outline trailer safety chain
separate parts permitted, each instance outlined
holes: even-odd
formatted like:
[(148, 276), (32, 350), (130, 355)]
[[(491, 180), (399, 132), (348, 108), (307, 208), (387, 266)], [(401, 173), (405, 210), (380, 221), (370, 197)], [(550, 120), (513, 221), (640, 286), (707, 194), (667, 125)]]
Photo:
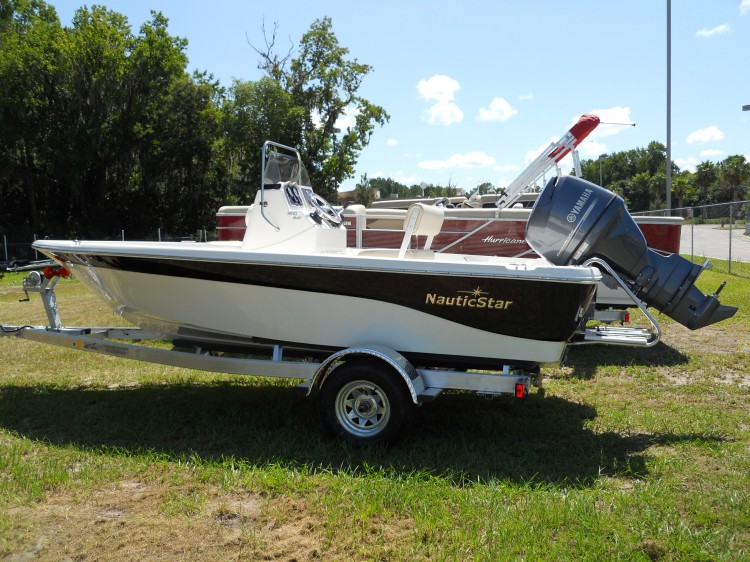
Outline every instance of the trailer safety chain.
[(0, 330), (4, 333), (13, 333), (21, 331), (25, 330), (23, 329), (33, 328), (33, 326), (29, 325), (19, 326), (15, 326), (9, 329), (2, 325), (0, 325)]

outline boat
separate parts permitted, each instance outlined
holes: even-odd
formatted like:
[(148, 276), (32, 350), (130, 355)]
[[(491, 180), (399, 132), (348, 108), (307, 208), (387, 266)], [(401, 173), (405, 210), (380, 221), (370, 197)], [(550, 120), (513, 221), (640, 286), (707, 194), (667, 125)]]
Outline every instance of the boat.
[[(580, 178), (580, 165), (576, 149), (599, 124), (599, 118), (594, 115), (583, 115), (558, 141), (550, 143), (501, 193), (450, 198), (388, 199), (376, 200), (367, 208), (361, 205), (349, 205), (343, 210), (344, 225), (347, 229), (347, 244), (352, 247), (375, 248), (400, 246), (403, 238), (403, 221), (409, 207), (416, 203), (444, 206), (444, 221), (441, 231), (432, 242), (432, 250), (439, 252), (500, 256), (537, 256), (525, 238), (526, 225), (538, 192), (527, 190), (540, 180), (544, 183), (546, 174), (556, 167), (559, 176), (559, 162), (569, 153), (573, 154), (574, 168)], [(646, 238), (648, 247), (667, 253), (679, 253), (682, 217), (636, 216), (634, 220)], [(218, 240), (243, 240), (245, 233), (245, 220), (249, 206), (223, 206), (216, 212)], [(415, 238), (413, 242), (416, 246), (423, 241)]]
[[(528, 369), (560, 361), (570, 340), (578, 333), (602, 276), (595, 262), (603, 256), (629, 283), (640, 298), (693, 329), (730, 317), (737, 309), (719, 304), (718, 293), (706, 296), (692, 285), (702, 269), (675, 255), (668, 267), (647, 245), (618, 196), (575, 177), (551, 179), (531, 213), (527, 239), (539, 258), (509, 257), (437, 252), (430, 245), (443, 228), (443, 209), (418, 203), (407, 211), (402, 242), (398, 248), (351, 248), (340, 212), (314, 192), (297, 149), (269, 141), (263, 145), (264, 176), (253, 206), (247, 212), (245, 234), (242, 241), (162, 242), (39, 240), (33, 247), (58, 262), (109, 303), (123, 318), (168, 340), (196, 344), (206, 349), (251, 349), (255, 346), (280, 345), (307, 357), (370, 344), (394, 350), (416, 365), (435, 365), (467, 369), (501, 364)], [(424, 237), (425, 243), (416, 249), (412, 237)]]
[[(535, 253), (525, 238), (526, 226), (533, 202), (539, 193), (528, 193), (513, 208), (498, 208), (493, 204), (476, 207), (469, 206), (444, 208), (445, 219), (442, 230), (433, 240), (433, 249), (438, 252), (464, 253), (483, 255), (536, 257)], [(403, 235), (403, 221), (409, 206), (418, 202), (434, 205), (434, 200), (402, 199), (387, 207), (375, 205), (366, 208), (360, 205), (350, 205), (343, 209), (344, 225), (347, 229), (347, 244), (353, 247), (396, 247), (400, 245)], [(683, 217), (635, 216), (634, 220), (646, 238), (649, 247), (666, 253), (679, 253)], [(222, 206), (217, 212), (217, 231), (219, 240), (241, 240), (245, 233), (245, 218), (249, 206)], [(414, 239), (415, 244), (419, 244), (420, 240)]]
[[(401, 245), (404, 235), (404, 220), (410, 206), (417, 203), (443, 207), (444, 220), (440, 232), (432, 238), (431, 247), (434, 252), (515, 257), (538, 257), (526, 238), (526, 230), (529, 217), (539, 193), (529, 189), (554, 169), (560, 175), (559, 163), (567, 155), (572, 153), (575, 175), (581, 176), (580, 162), (576, 149), (600, 123), (599, 116), (584, 114), (558, 141), (552, 142), (500, 193), (459, 197), (375, 200), (368, 208), (361, 205), (349, 205), (343, 208), (343, 223), (347, 230), (347, 245), (356, 248), (396, 248)], [(605, 272), (593, 307), (589, 314), (589, 318), (609, 323), (625, 323), (629, 317), (627, 309), (637, 307), (637, 303), (618, 284), (610, 275)], [(648, 247), (666, 254), (679, 253), (683, 218), (666, 216), (638, 216), (633, 218), (644, 236)], [(246, 222), (249, 206), (222, 206), (216, 214), (218, 239), (224, 241), (243, 240), (246, 232)], [(415, 234), (411, 243), (415, 248), (426, 241)]]

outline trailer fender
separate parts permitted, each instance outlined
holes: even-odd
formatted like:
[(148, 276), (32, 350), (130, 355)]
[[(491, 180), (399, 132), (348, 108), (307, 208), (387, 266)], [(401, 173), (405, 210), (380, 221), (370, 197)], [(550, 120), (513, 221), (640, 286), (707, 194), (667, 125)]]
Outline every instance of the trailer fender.
[(419, 404), (418, 397), (425, 392), (425, 384), (417, 370), (405, 357), (396, 351), (386, 347), (377, 345), (371, 345), (364, 347), (349, 348), (338, 351), (324, 360), (311, 379), (307, 393), (308, 397), (312, 392), (321, 388), (332, 371), (339, 364), (355, 357), (368, 356), (381, 361), (389, 366), (401, 377), (407, 388), (414, 404)]

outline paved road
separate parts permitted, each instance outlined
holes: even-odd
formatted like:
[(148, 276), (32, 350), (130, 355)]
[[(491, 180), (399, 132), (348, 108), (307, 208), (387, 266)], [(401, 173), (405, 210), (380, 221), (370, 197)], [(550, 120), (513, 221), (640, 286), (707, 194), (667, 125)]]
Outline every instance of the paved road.
[(744, 235), (744, 228), (728, 229), (721, 229), (715, 225), (682, 225), (681, 235), (680, 253), (716, 258), (725, 260), (729, 259), (730, 243), (730, 231), (731, 233), (731, 254), (732, 260), (750, 262), (750, 235)]

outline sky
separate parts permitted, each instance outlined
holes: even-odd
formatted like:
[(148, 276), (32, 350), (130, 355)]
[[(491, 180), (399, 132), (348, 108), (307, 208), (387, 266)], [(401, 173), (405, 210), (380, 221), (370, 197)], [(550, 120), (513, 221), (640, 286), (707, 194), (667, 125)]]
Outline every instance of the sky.
[[(106, 0), (96, 2), (126, 16), (135, 34), (152, 10), (162, 12), (169, 20), (169, 33), (187, 39), (188, 70), (207, 71), (227, 87), (235, 80), (259, 80), (258, 56), (251, 46), (264, 46), (263, 28), (277, 28), (276, 44), (281, 55), (294, 48), (316, 19), (330, 17), (339, 45), (349, 50), (349, 57), (372, 67), (358, 94), (385, 109), (391, 116), (386, 126), (376, 128), (369, 144), (360, 155), (354, 176), (342, 184), (341, 190), (351, 189), (363, 177), (388, 177), (410, 186), (421, 183), (459, 186), (469, 191), (484, 181), (504, 187), (549, 143), (560, 138), (582, 114), (593, 113), (610, 125), (600, 125), (579, 148), (581, 160), (646, 146), (653, 140), (667, 145), (667, 0), (575, 0), (571, 3), (549, 0), (381, 0), (370, 2), (346, 0), (289, 0), (282, 2), (247, 0)], [(671, 154), (679, 169), (692, 171), (704, 160), (716, 162), (740, 153), (750, 160), (750, 112), (741, 109), (750, 103), (750, 0), (674, 0), (671, 4)], [(63, 25), (69, 26), (82, 1), (51, 0)], [(563, 161), (563, 173), (573, 165)]]

